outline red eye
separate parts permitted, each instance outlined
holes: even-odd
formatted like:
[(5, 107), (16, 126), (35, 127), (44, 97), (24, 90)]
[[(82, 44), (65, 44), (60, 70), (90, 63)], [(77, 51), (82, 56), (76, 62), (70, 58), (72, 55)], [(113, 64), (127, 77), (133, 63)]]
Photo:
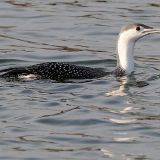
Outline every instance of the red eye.
[(138, 26), (137, 28), (136, 26), (136, 30), (139, 31), (142, 29)]

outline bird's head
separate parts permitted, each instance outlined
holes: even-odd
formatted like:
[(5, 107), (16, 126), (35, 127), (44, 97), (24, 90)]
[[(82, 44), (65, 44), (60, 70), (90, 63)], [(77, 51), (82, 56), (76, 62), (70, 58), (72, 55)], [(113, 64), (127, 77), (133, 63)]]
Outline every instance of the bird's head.
[(139, 39), (149, 34), (158, 33), (160, 33), (160, 29), (159, 28), (155, 28), (147, 26), (143, 24), (130, 24), (122, 28), (120, 34), (119, 33), (119, 38), (124, 39), (126, 41), (130, 41), (135, 42)]
[(121, 73), (130, 74), (134, 71), (134, 58), (133, 54), (135, 43), (136, 41), (145, 36), (149, 34), (158, 33), (160, 33), (160, 28), (154, 28), (147, 26), (143, 24), (131, 24), (122, 28), (121, 31), (119, 35), (117, 47), (118, 56), (117, 66), (121, 69), (117, 71), (124, 71)]

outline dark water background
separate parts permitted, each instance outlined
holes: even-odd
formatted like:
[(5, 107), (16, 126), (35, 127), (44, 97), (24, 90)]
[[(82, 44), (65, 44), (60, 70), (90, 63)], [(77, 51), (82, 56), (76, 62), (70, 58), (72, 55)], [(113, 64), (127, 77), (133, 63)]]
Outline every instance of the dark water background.
[[(110, 159), (117, 160), (159, 160), (160, 154), (160, 78), (149, 82), (150, 85), (140, 88), (133, 85), (128, 87), (126, 93), (124, 93), (126, 79), (117, 80), (114, 76), (110, 76), (85, 82), (69, 83), (58, 83), (48, 80), (41, 80), (22, 82), (7, 82), (1, 78), (0, 83), (0, 160), (39, 160), (50, 159), (63, 160), (106, 160)], [(159, 0), (154, 0), (150, 1), (146, 0), (68, 0), (0, 0), (0, 68), (29, 65), (42, 62), (55, 61), (73, 62), (80, 65), (86, 65), (91, 67), (106, 68), (110, 71), (114, 69), (116, 62), (115, 54), (117, 35), (121, 27), (125, 24), (136, 22), (146, 24), (152, 26), (160, 27), (160, 4)], [(145, 80), (154, 75), (160, 75), (160, 35), (155, 35), (142, 39), (136, 46), (135, 52), (136, 66), (136, 76), (137, 80)]]

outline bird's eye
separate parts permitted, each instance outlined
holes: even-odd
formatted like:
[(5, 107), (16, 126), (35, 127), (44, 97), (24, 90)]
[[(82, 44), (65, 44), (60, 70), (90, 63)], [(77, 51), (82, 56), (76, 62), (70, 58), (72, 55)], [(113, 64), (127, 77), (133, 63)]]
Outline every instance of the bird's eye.
[(139, 26), (135, 28), (137, 29), (135, 30), (140, 31), (141, 29), (141, 27)]

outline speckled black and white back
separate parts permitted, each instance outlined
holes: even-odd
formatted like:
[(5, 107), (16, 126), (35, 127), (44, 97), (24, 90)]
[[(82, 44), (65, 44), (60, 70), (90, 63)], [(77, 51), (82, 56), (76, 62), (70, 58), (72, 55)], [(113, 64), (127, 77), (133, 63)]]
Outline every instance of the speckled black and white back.
[(13, 69), (4, 70), (0, 71), (0, 72), (4, 72), (1, 76), (1, 77), (6, 78), (18, 78), (23, 75), (26, 75), (31, 74), (37, 76), (38, 79), (50, 79), (54, 80), (61, 81), (68, 79), (90, 79), (102, 77), (108, 74), (108, 73), (96, 68), (92, 68), (80, 66), (76, 66), (76, 65), (59, 62), (45, 62), (47, 63), (43, 63), (26, 67), (12, 68)]

